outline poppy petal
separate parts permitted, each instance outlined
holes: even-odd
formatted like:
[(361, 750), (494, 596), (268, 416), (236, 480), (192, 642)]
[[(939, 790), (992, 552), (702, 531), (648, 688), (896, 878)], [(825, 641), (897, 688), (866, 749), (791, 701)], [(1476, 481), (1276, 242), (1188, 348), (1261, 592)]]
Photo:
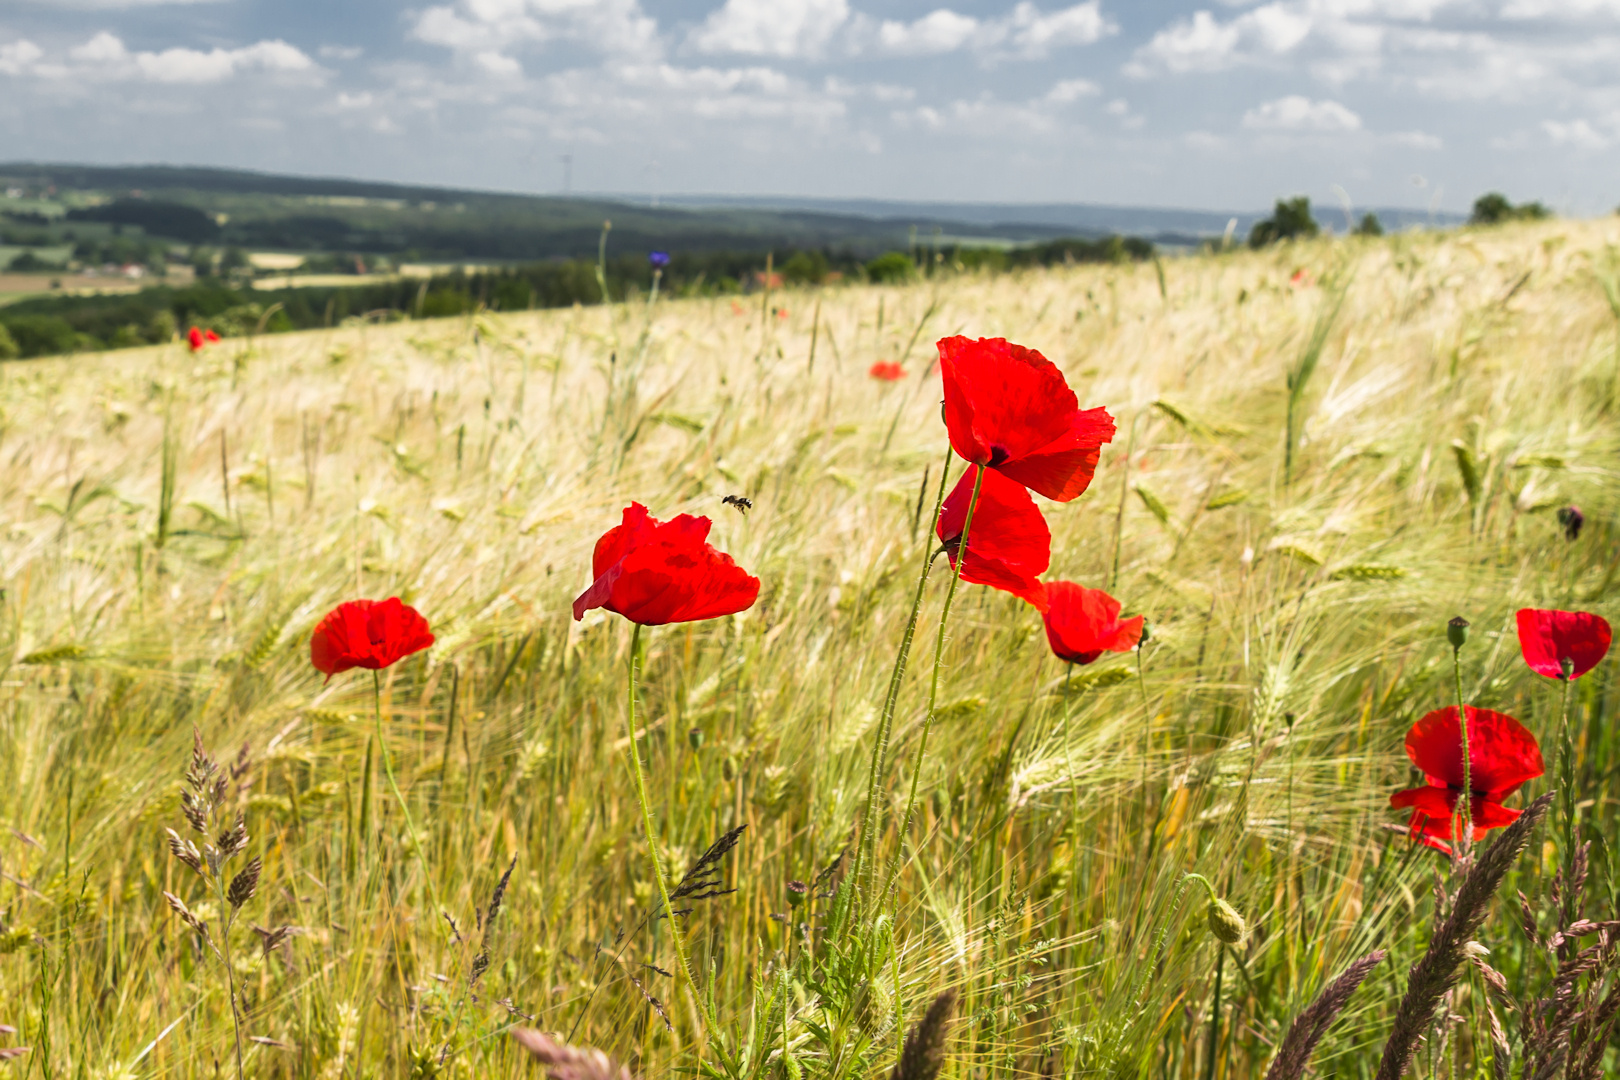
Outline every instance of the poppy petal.
[(1137, 616), (1122, 622), (1118, 621), (1121, 603), (1103, 590), (1088, 589), (1070, 581), (1053, 581), (1046, 584), (1049, 606), (1043, 617), (1048, 641), (1055, 655), (1069, 663), (1090, 664), (1107, 651), (1128, 652), (1140, 642), (1145, 617)]
[(1038, 352), (1000, 339), (971, 339), (956, 335), (937, 342), (944, 390), (944, 417), (952, 448), (967, 461), (1003, 471), (1017, 481), (1059, 501), (1069, 501), (1085, 490), (1094, 474), (1100, 445), (1111, 440), (1115, 424), (1105, 409), (1079, 410), (1077, 400), (1058, 368)]
[[(1050, 564), (1050, 531), (1042, 514), (1024, 487), (995, 470), (985, 470), (972, 520), (965, 560), (960, 570), (962, 581), (986, 585), (1016, 595), (1044, 611), (1047, 603), (1045, 588), (1039, 580)], [(943, 505), (935, 533), (946, 546), (951, 565), (957, 567), (961, 533), (967, 522), (967, 510), (980, 469), (974, 464), (965, 471)]]
[(312, 634), (310, 648), (312, 665), (328, 677), (357, 667), (375, 670), (386, 668), (401, 659), (431, 646), (435, 640), (427, 622), (415, 609), (393, 597), (381, 602), (364, 599), (346, 602), (333, 609), (318, 622)]
[(1518, 611), (1516, 620), (1521, 651), (1528, 666), (1537, 673), (1550, 678), (1563, 678), (1562, 661), (1567, 658), (1573, 663), (1571, 678), (1578, 678), (1594, 668), (1607, 655), (1611, 642), (1611, 627), (1605, 619), (1592, 613), (1527, 608)]
[[(1504, 797), (1528, 780), (1543, 775), (1544, 767), (1540, 749), (1533, 735), (1510, 715), (1468, 706), (1469, 732), (1470, 783), (1474, 791)], [(1445, 787), (1460, 789), (1463, 783), (1461, 737), (1456, 707), (1451, 706), (1428, 713), (1409, 730), (1405, 743), (1409, 759), (1434, 781)]]
[(706, 620), (747, 609), (757, 600), (761, 582), (706, 542), (712, 523), (710, 518), (683, 514), (667, 522), (657, 522), (639, 502), (624, 510), (623, 521), (598, 540), (593, 559), (594, 580), (572, 605), (574, 620), (582, 619), (586, 611), (601, 607), (643, 625)]

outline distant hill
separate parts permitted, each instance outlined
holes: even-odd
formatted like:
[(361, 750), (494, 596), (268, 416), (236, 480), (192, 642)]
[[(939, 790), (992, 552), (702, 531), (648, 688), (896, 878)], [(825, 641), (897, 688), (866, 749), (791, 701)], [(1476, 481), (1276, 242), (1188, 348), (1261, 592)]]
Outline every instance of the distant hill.
[[(146, 235), (183, 243), (282, 251), (376, 254), (407, 260), (512, 262), (595, 257), (604, 220), (612, 220), (609, 251), (617, 253), (663, 250), (698, 252), (828, 249), (866, 258), (941, 234), (957, 242), (1020, 243), (1072, 236), (1136, 235), (1174, 245), (1221, 233), (1235, 216), (1240, 237), (1260, 214), (1069, 204), (986, 204), (727, 196), (666, 198), (660, 206), (623, 196), (542, 196), (184, 166), (98, 166), (43, 163), (0, 163), (0, 187), (51, 194), (78, 219), (140, 229)], [(1421, 211), (1379, 209), (1386, 228), (1432, 223)], [(1439, 215), (1432, 224), (1455, 224), (1458, 215)], [(1338, 211), (1323, 207), (1318, 216), (1333, 222)]]

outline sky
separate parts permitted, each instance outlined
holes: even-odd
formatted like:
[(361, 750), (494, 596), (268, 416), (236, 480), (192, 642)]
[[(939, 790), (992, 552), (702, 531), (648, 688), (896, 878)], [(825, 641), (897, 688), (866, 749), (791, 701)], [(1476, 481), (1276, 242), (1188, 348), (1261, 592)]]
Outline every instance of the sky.
[(739, 194), (1007, 202), (1072, 202), (1248, 211), (1300, 193), (1317, 203), (1465, 210), (1479, 193), (1493, 189), (1570, 214), (1605, 214), (1620, 205), (1620, 0), (1135, 0), (684, 0), (454, 0), (416, 5), (356, 0), (0, 0), (0, 160), (193, 164), (538, 193)]

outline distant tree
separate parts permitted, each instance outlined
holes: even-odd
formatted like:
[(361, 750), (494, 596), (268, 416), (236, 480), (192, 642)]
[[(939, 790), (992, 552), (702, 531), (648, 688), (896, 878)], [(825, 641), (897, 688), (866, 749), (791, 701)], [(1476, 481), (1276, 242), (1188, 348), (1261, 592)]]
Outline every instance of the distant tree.
[(20, 355), (20, 350), (16, 342), (4, 324), (0, 324), (0, 360), (15, 359)]
[(1369, 212), (1364, 214), (1360, 221), (1353, 231), (1355, 235), (1371, 237), (1376, 237), (1384, 235), (1384, 230), (1379, 219), (1375, 213)]
[(41, 258), (33, 251), (25, 251), (12, 259), (9, 266), (10, 271), (16, 273), (41, 273), (63, 270), (62, 266)]
[(821, 284), (829, 270), (828, 260), (821, 251), (800, 251), (791, 256), (782, 266), (782, 273), (786, 282), (797, 284)]
[(1490, 192), (1480, 197), (1474, 202), (1469, 224), (1475, 225), (1495, 225), (1518, 220), (1542, 220), (1552, 216), (1550, 211), (1539, 200), (1514, 206), (1502, 193)]
[(1255, 224), (1250, 231), (1248, 242), (1252, 248), (1260, 248), (1280, 241), (1313, 237), (1319, 234), (1319, 227), (1312, 216), (1309, 197), (1299, 196), (1288, 200), (1278, 199), (1275, 204), (1273, 216)]
[(246, 253), (240, 247), (229, 247), (224, 251), (220, 261), (220, 273), (227, 274), (239, 270), (243, 270), (249, 267), (250, 262)]
[(909, 280), (915, 272), (915, 267), (911, 259), (906, 253), (895, 251), (880, 256), (867, 263), (865, 267), (867, 278), (874, 283), (899, 283)]

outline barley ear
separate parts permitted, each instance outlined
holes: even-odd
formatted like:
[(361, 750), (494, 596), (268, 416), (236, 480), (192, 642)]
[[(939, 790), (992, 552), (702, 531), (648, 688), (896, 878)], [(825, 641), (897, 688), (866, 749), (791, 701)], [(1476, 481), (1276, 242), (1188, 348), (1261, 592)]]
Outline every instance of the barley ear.
[(1277, 1056), (1267, 1074), (1267, 1080), (1298, 1080), (1303, 1076), (1314, 1049), (1332, 1023), (1348, 1003), (1351, 996), (1375, 966), (1387, 956), (1386, 950), (1377, 950), (1356, 961), (1326, 987), (1313, 1003), (1297, 1016), (1289, 1028)]
[(1530, 842), (1532, 831), (1548, 811), (1557, 792), (1548, 792), (1533, 802), (1514, 822), (1506, 827), (1489, 849), (1478, 855), (1464, 877), (1450, 914), (1436, 927), (1427, 949), (1410, 971), (1407, 991), (1401, 1001), (1375, 1080), (1399, 1080), (1406, 1071), (1445, 994), (1458, 982), (1460, 968), (1468, 954), (1466, 948), (1486, 917), (1489, 903), (1509, 869)]
[(947, 1027), (956, 1003), (956, 992), (948, 988), (936, 997), (923, 1017), (907, 1034), (900, 1058), (890, 1076), (890, 1080), (936, 1080), (944, 1064)]

